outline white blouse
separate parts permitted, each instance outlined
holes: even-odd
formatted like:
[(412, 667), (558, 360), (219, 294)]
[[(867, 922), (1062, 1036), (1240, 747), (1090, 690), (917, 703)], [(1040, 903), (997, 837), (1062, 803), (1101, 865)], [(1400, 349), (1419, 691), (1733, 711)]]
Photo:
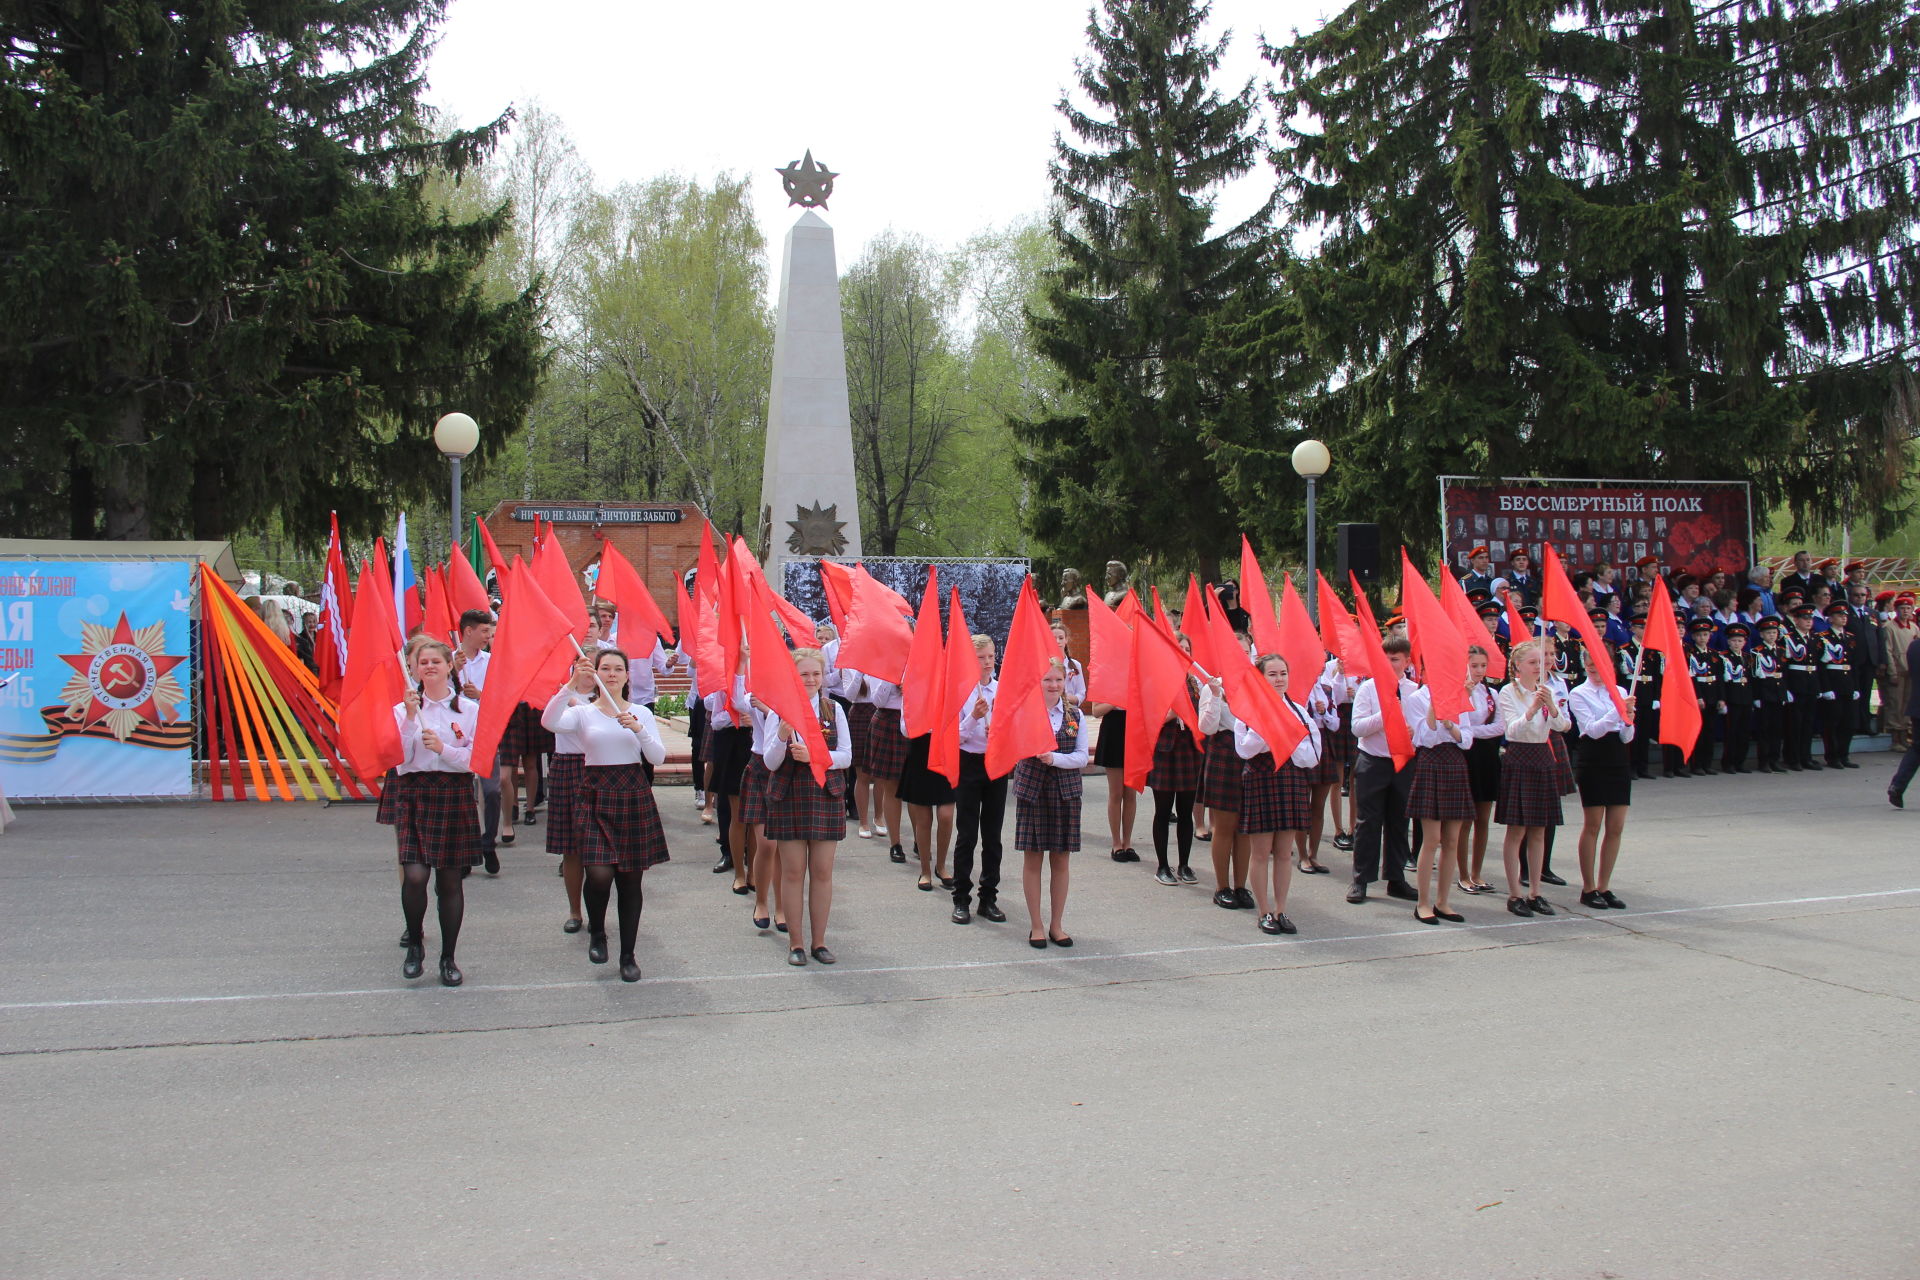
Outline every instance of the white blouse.
[(1202, 684), (1198, 712), (1200, 729), (1204, 735), (1211, 736), (1220, 732), (1234, 730), (1238, 724), (1224, 696), (1215, 693), (1210, 684)]
[[(1089, 742), (1089, 715), (1079, 714), (1078, 731), (1075, 750), (1070, 752), (1050, 751), (1038, 757), (1054, 768), (1079, 771), (1085, 768), (1090, 755)], [(1049, 709), (1050, 724), (1057, 737), (1067, 705), (1064, 700)]]
[(629, 730), (568, 686), (554, 696), (542, 716), (542, 725), (558, 734), (564, 732), (573, 736), (581, 745), (587, 767), (647, 763), (658, 765), (664, 761), (666, 752), (653, 715), (641, 704), (629, 704), (629, 710), (637, 721), (637, 728)]
[(903, 707), (903, 693), (899, 686), (868, 676), (867, 680), (869, 699), (876, 708), (898, 710)]
[[(399, 773), (437, 772), (469, 773), (473, 737), (477, 726), (478, 705), (472, 698), (461, 697), (459, 711), (452, 711), (453, 692), (451, 688), (447, 697), (437, 700), (429, 699), (423, 694), (419, 712), (410, 718), (405, 701), (395, 704), (393, 710), (404, 751), (403, 759), (398, 768)], [(432, 729), (442, 741), (439, 753), (427, 749), (422, 736), (425, 729)]]
[(1473, 739), (1501, 738), (1505, 732), (1505, 721), (1495, 691), (1483, 681), (1474, 685), (1469, 694), (1471, 705), (1470, 713), (1463, 725)]
[[(1286, 708), (1301, 721), (1307, 731), (1289, 757), (1289, 762), (1300, 768), (1314, 768), (1320, 759), (1322, 741), (1320, 727), (1301, 705), (1288, 698), (1283, 698)], [(1235, 729), (1235, 752), (1244, 760), (1250, 760), (1272, 749), (1254, 728), (1241, 721)]]
[(745, 693), (744, 678), (736, 677), (731, 695), (716, 691), (703, 697), (703, 702), (707, 710), (709, 729), (741, 728), (749, 721), (750, 703)]
[(1610, 733), (1620, 733), (1622, 742), (1632, 742), (1634, 735), (1634, 725), (1623, 720), (1611, 696), (1599, 682), (1591, 680), (1571, 690), (1569, 708), (1582, 736), (1600, 739)]
[(990, 714), (976, 718), (972, 712), (978, 701), (985, 700), (989, 714), (997, 691), (997, 680), (976, 685), (963, 701), (959, 716), (959, 744), (962, 751), (974, 754), (985, 753)]
[(1405, 718), (1408, 725), (1412, 744), (1416, 749), (1450, 745), (1463, 748), (1471, 744), (1471, 735), (1466, 724), (1438, 717), (1432, 725), (1427, 722), (1432, 700), (1431, 689), (1423, 684), (1407, 697), (1403, 705)]
[[(1498, 710), (1505, 723), (1505, 736), (1510, 743), (1546, 743), (1550, 732), (1565, 732), (1571, 724), (1563, 702), (1553, 697), (1551, 717), (1540, 714), (1533, 706), (1534, 693), (1525, 691), (1516, 680), (1503, 687), (1498, 696)], [(1551, 686), (1545, 686), (1551, 696)]]
[[(780, 732), (783, 722), (777, 713), (770, 711), (765, 714), (764, 723), (760, 731), (758, 750), (764, 763), (769, 770), (779, 770), (787, 759), (789, 743), (781, 738)], [(826, 705), (832, 707), (835, 720), (835, 745), (830, 751), (828, 768), (838, 770), (849, 768), (852, 762), (852, 748), (851, 737), (843, 709), (835, 702), (825, 698)]]

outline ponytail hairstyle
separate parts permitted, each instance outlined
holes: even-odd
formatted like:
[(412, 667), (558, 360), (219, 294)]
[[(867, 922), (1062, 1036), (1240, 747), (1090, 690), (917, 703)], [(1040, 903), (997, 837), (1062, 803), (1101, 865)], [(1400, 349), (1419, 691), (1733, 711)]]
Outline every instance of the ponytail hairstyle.
[[(405, 663), (409, 677), (416, 654), (427, 649), (437, 649), (451, 668), (453, 660), (453, 649), (449, 644), (425, 632), (416, 634), (407, 641), (404, 650)], [(459, 681), (449, 672), (450, 710), (457, 712), (461, 711)], [(424, 696), (424, 686), (415, 680), (413, 688)]]

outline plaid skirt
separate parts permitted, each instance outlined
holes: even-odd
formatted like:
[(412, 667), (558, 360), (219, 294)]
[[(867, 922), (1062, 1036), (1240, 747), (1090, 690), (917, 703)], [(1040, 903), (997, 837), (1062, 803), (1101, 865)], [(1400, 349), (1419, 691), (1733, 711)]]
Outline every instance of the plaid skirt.
[(737, 820), (746, 825), (764, 824), (767, 820), (767, 785), (771, 772), (758, 752), (750, 752), (744, 770), (740, 792), (739, 810)]
[(1207, 740), (1201, 782), (1197, 802), (1211, 810), (1234, 813), (1240, 810), (1242, 795), (1242, 763), (1234, 747), (1234, 734), (1230, 729), (1212, 734)]
[(1317, 763), (1304, 771), (1311, 786), (1334, 785), (1342, 780), (1346, 767), (1344, 763), (1334, 758), (1329, 749), (1332, 732), (1323, 727), (1321, 739), (1322, 749)]
[(539, 723), (542, 711), (523, 701), (509, 717), (501, 738), (497, 753), (498, 762), (516, 767), (527, 755), (550, 754), (555, 748), (554, 734)]
[(1495, 821), (1508, 826), (1536, 827), (1557, 826), (1563, 823), (1559, 786), (1559, 768), (1549, 744), (1508, 742), (1502, 763)]
[(1198, 790), (1202, 779), (1204, 759), (1201, 749), (1195, 746), (1190, 732), (1184, 723), (1177, 720), (1163, 724), (1155, 743), (1147, 784), (1150, 790), (1178, 792)]
[(394, 825), (397, 811), (394, 784), (399, 775), (397, 770), (389, 769), (381, 778), (381, 787), (376, 806), (376, 822), (385, 825)]
[(1016, 821), (1013, 847), (1021, 851), (1074, 852), (1080, 849), (1080, 804), (1062, 799), (1048, 798), (1036, 801), (1016, 799)]
[(1476, 738), (1467, 753), (1467, 765), (1470, 791), (1476, 804), (1492, 804), (1498, 801), (1501, 773), (1501, 740), (1497, 738)]
[(1474, 802), (1467, 764), (1467, 753), (1452, 743), (1419, 748), (1413, 767), (1412, 783), (1406, 804), (1406, 815), (1412, 819), (1460, 820), (1474, 817)]
[(384, 793), (382, 806), (391, 816), (377, 819), (396, 827), (399, 863), (417, 863), (436, 868), (456, 868), (477, 865), (482, 861), (480, 817), (475, 797), (474, 775), (463, 772), (427, 771), (394, 775)]
[(853, 702), (846, 708), (853, 762), (857, 768), (864, 768), (870, 739), (871, 724), (876, 710), (873, 704), (866, 702)]
[(575, 806), (581, 864), (588, 866), (612, 866), (621, 871), (638, 871), (668, 860), (669, 855), (662, 823), (651, 787), (640, 764), (584, 766)]
[(903, 803), (928, 807), (954, 804), (954, 789), (943, 774), (933, 772), (929, 766), (931, 734), (920, 736), (910, 740), (896, 792)]
[(1265, 752), (1243, 763), (1239, 830), (1247, 834), (1308, 830), (1311, 825), (1311, 785), (1306, 771), (1288, 762), (1275, 771), (1271, 752)]
[(902, 735), (900, 710), (892, 708), (875, 708), (870, 725), (866, 754), (861, 758), (865, 771), (877, 780), (896, 781), (901, 777), (908, 749), (908, 740)]
[(1358, 751), (1357, 738), (1351, 730), (1352, 706), (1351, 702), (1338, 705), (1339, 727), (1333, 730), (1323, 732), (1324, 756), (1338, 767), (1342, 777), (1351, 768)]
[(846, 831), (845, 782), (841, 770), (828, 769), (826, 787), (815, 784), (809, 766), (788, 759), (777, 772), (766, 771), (769, 781), (764, 785), (765, 836), (774, 841), (811, 841), (836, 842), (844, 839)]
[(1556, 780), (1561, 796), (1575, 793), (1577, 785), (1573, 764), (1573, 736), (1570, 732), (1566, 734), (1554, 734), (1549, 741), (1549, 745), (1554, 751), (1557, 770)]
[(576, 820), (577, 798), (584, 766), (584, 755), (577, 753), (556, 753), (551, 756), (545, 778), (545, 796), (547, 808), (545, 846), (547, 852), (556, 856), (580, 853), (579, 833)]

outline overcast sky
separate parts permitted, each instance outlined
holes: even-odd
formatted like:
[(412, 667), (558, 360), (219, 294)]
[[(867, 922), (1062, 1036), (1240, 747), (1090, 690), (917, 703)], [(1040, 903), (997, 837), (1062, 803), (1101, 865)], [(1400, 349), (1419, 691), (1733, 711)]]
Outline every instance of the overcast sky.
[[(694, 4), (630, 0), (454, 0), (429, 72), (429, 100), (469, 124), (492, 118), (507, 106), (537, 101), (561, 119), (602, 187), (672, 171), (707, 179), (724, 170), (751, 174), (759, 218), (775, 254), (799, 210), (789, 208), (775, 170), (811, 148), (817, 159), (842, 174), (825, 216), (835, 227), (842, 270), (870, 237), (890, 227), (952, 247), (976, 231), (1043, 211), (1049, 194), (1046, 168), (1060, 118), (1053, 108), (1086, 47), (1087, 5), (1080, 0), (972, 0), (952, 7), (897, 0), (711, 0)], [(1211, 29), (1235, 35), (1218, 83), (1228, 91), (1271, 70), (1256, 56), (1258, 34), (1281, 43), (1294, 27), (1311, 28), (1339, 6), (1319, 0), (1215, 0)], [(1265, 196), (1268, 174), (1222, 201), (1221, 217), (1242, 212)]]

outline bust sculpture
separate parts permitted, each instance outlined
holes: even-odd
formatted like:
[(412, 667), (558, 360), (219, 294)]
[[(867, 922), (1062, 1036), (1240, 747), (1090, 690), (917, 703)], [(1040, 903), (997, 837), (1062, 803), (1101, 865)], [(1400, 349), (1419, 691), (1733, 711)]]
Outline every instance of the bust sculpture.
[(1110, 560), (1106, 566), (1106, 575), (1104, 601), (1111, 608), (1118, 608), (1124, 601), (1129, 589), (1129, 575), (1125, 562)]
[(1068, 567), (1062, 571), (1060, 579), (1060, 598), (1057, 608), (1062, 609), (1086, 609), (1086, 600), (1082, 576), (1076, 568)]

